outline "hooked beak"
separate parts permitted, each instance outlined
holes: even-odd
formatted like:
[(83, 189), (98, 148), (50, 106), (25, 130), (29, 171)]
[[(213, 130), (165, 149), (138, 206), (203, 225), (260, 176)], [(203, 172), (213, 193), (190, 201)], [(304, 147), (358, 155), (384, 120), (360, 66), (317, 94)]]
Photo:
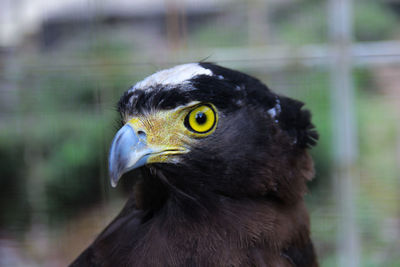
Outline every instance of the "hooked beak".
[[(135, 117), (128, 121), (116, 134), (112, 142), (109, 157), (109, 173), (111, 181), (111, 185), (115, 187), (118, 181), (123, 174), (129, 171), (143, 166), (147, 164), (158, 163), (175, 163), (179, 162), (179, 155), (185, 154), (189, 151), (185, 137), (179, 130), (180, 121), (174, 117), (161, 113), (143, 118)], [(170, 121), (166, 121), (166, 118), (170, 118)], [(151, 124), (147, 123), (151, 120)]]
[(123, 174), (133, 169), (138, 168), (146, 164), (149, 157), (153, 151), (152, 149), (148, 147), (145, 133), (140, 130), (137, 134), (135, 131), (129, 124), (126, 124), (118, 131), (113, 140), (112, 143), (109, 156), (109, 173), (111, 181), (111, 185), (116, 188), (118, 181)]

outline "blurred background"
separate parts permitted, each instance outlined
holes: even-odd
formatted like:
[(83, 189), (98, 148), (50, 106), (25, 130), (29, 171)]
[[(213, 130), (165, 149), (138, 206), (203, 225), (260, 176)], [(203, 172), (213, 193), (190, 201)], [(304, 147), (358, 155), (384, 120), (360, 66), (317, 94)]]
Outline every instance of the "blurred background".
[(275, 91), (304, 101), (313, 114), (313, 120), (320, 134), (319, 146), (312, 150), (317, 173), (306, 199), (312, 219), (312, 235), (322, 266), (400, 266), (400, 13), (399, 0), (151, 0), (0, 0), (0, 266), (65, 266), (79, 254), (120, 210), (131, 188), (129, 181), (112, 190), (107, 175), (107, 154), (112, 138), (118, 127), (116, 105), (121, 94), (136, 82), (156, 71), (176, 64), (206, 60), (243, 71), (259, 78)]

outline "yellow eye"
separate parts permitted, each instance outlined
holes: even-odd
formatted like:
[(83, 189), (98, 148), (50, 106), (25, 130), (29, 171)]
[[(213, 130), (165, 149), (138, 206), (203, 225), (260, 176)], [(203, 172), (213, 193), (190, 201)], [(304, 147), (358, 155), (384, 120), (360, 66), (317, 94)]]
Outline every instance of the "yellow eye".
[(211, 105), (201, 105), (192, 110), (187, 116), (185, 120), (185, 124), (188, 129), (194, 132), (203, 134), (208, 132), (210, 131), (215, 127), (217, 118), (214, 110)]

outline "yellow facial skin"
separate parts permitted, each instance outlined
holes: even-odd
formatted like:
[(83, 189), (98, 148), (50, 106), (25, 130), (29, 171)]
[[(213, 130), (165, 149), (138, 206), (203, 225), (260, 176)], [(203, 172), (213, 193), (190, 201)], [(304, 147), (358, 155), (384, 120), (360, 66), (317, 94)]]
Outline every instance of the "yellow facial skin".
[[(145, 144), (154, 151), (148, 158), (147, 163), (177, 162), (179, 160), (173, 156), (187, 153), (190, 149), (190, 145), (194, 143), (199, 139), (208, 136), (215, 131), (218, 122), (217, 109), (211, 104), (202, 104), (199, 102), (192, 102), (187, 105), (178, 107), (172, 110), (151, 112), (148, 114), (131, 117), (128, 116), (125, 121), (133, 128), (140, 138), (145, 138)], [(203, 119), (206, 115), (206, 120)]]

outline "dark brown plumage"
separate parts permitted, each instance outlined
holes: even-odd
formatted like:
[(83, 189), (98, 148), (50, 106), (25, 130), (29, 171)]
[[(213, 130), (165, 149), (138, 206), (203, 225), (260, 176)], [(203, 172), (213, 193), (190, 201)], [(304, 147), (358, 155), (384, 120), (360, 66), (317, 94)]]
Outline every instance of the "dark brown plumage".
[[(302, 198), (307, 191), (306, 184), (313, 176), (313, 163), (306, 149), (316, 143), (318, 136), (311, 123), (309, 111), (301, 109), (302, 103), (273, 93), (259, 81), (247, 75), (208, 63), (184, 65), (160, 74), (135, 86), (121, 97), (119, 108), (124, 122), (132, 126), (121, 129), (114, 140), (110, 154), (110, 174), (116, 182), (121, 174), (133, 168), (140, 168), (142, 174), (138, 179), (134, 192), (121, 212), (85, 251), (70, 266), (318, 266), (309, 231), (309, 217)], [(180, 131), (180, 120), (177, 129), (157, 129), (155, 137), (151, 133), (157, 125), (151, 119), (160, 111), (176, 111), (171, 117), (179, 119), (180, 113), (188, 114), (182, 124), (182, 133), (176, 134), (154, 146), (151, 140), (158, 138), (162, 131)], [(176, 144), (183, 132), (189, 134), (180, 145), (186, 149), (160, 158), (153, 151), (144, 153), (133, 163), (131, 156), (125, 161), (126, 154), (133, 153), (125, 145), (132, 141), (127, 137), (137, 138), (135, 148), (143, 143), (147, 147), (171, 146)], [(200, 106), (204, 110), (211, 107), (217, 115), (213, 126), (203, 133), (191, 133), (187, 117)], [(163, 128), (169, 128), (170, 116), (162, 113)], [(140, 127), (139, 119), (146, 120), (149, 128)], [(171, 81), (171, 75), (177, 75), (177, 79)], [(210, 103), (205, 109), (203, 103)]]

